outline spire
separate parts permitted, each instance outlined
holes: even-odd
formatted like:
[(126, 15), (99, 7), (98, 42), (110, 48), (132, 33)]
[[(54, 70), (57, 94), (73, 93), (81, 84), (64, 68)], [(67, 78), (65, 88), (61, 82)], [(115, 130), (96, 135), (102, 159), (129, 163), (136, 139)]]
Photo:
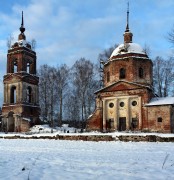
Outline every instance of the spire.
[(20, 29), (21, 33), (24, 33), (25, 30), (24, 25), (23, 14), (23, 10), (22, 13), (22, 20)]
[(24, 34), (25, 30), (24, 25), (23, 12), (22, 10), (22, 18), (21, 27), (19, 29), (21, 32), (18, 37), (18, 40), (25, 40), (26, 38)]
[(128, 6), (127, 9), (127, 20), (126, 31), (124, 32), (129, 32), (129, 1), (127, 5)]
[(132, 43), (132, 38), (133, 34), (130, 32), (129, 27), (129, 3), (128, 1), (127, 8), (127, 15), (126, 28), (124, 35), (124, 43)]

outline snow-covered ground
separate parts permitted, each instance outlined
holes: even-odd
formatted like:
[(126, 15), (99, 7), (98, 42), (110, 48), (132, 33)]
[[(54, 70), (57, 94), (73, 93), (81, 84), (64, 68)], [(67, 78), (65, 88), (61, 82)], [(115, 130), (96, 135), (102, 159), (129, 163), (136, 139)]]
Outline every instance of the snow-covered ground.
[(81, 179), (99, 179), (103, 180), (122, 179), (153, 179), (174, 179), (174, 143), (167, 143), (129, 142), (97, 142), (75, 141), (44, 140), (41, 139), (37, 140), (29, 139), (31, 140), (22, 139), (12, 140), (0, 139), (0, 179), (5, 180), (23, 180), (27, 179), (34, 180), (53, 180), (72, 179), (76, 180)]
[(57, 135), (76, 136), (85, 136), (96, 135), (94, 136), (100, 135), (104, 136), (103, 135), (116, 137), (121, 136), (141, 136), (154, 135), (160, 137), (174, 137), (174, 133), (157, 133), (147, 132), (149, 133), (139, 132), (123, 131), (119, 132), (117, 131), (109, 133), (105, 133), (94, 131), (96, 132), (85, 132), (85, 130), (84, 129), (82, 134), (81, 131), (81, 129), (77, 129), (72, 127), (68, 127), (68, 124), (63, 124), (62, 127), (56, 127), (52, 129), (49, 125), (36, 125), (31, 128), (29, 132), (23, 133), (15, 133), (7, 132), (9, 133), (0, 132), (0, 137), (16, 136), (25, 137), (30, 137), (35, 136), (37, 137), (48, 136), (52, 137)]

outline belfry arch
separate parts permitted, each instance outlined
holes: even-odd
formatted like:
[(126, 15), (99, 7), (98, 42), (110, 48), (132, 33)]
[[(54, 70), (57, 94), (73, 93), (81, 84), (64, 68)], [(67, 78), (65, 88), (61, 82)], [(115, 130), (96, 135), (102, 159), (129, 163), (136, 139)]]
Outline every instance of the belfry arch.
[(14, 103), (12, 104), (16, 103), (16, 98), (17, 100), (16, 95), (16, 86), (12, 86), (10, 90), (10, 103)]

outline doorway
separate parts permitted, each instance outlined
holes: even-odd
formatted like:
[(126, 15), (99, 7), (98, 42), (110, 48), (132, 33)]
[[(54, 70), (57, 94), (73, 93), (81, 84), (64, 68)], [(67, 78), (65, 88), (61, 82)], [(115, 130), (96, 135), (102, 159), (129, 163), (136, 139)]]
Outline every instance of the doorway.
[(7, 130), (9, 132), (14, 132), (14, 127), (15, 127), (13, 114), (15, 113), (13, 112), (9, 112), (8, 117)]
[(126, 129), (126, 117), (119, 117), (119, 125), (118, 130), (121, 131), (125, 131)]

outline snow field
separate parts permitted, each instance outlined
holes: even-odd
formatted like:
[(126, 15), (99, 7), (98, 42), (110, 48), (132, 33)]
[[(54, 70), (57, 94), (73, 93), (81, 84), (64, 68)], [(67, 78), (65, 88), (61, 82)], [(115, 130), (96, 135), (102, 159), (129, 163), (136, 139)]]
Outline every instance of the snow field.
[(174, 179), (174, 143), (168, 143), (128, 142), (100, 142), (68, 141), (46, 140), (38, 139), (40, 140), (28, 140), (22, 139), (14, 140), (0, 139), (0, 179), (5, 180), (23, 180), (27, 179), (34, 180), (46, 180), (53, 179), (51, 180), (71, 179), (75, 180), (80, 179), (96, 179), (103, 180), (110, 179), (108, 180), (117, 179), (158, 179)]

